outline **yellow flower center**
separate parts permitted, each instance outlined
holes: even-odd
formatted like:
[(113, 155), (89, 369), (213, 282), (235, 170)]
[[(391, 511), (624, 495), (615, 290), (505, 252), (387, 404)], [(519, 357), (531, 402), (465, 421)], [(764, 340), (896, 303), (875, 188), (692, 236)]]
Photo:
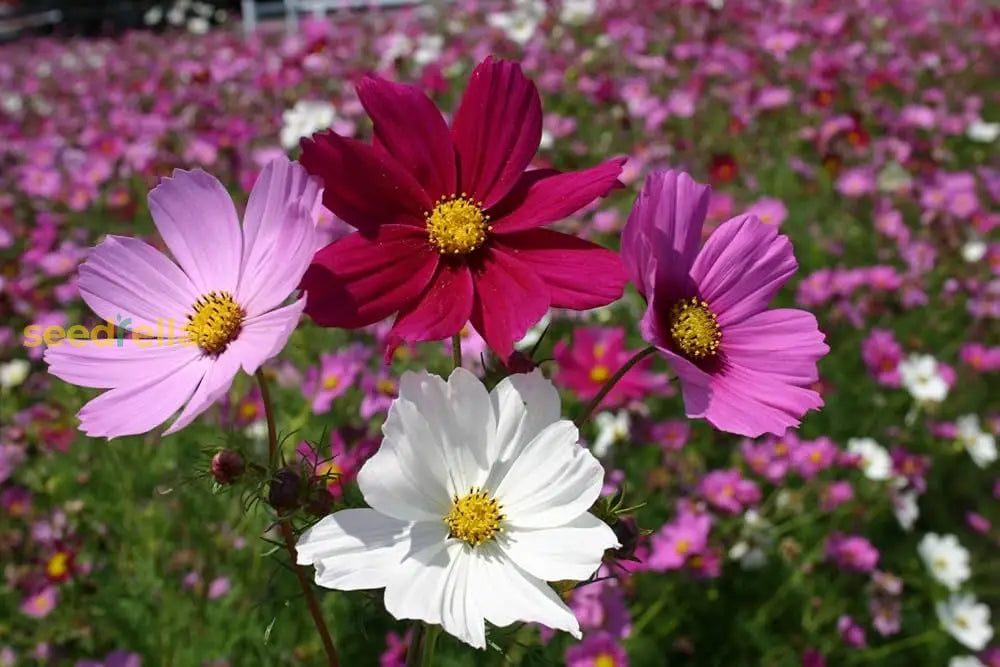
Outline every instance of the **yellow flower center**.
[(46, 566), (46, 571), (50, 578), (57, 579), (67, 574), (69, 566), (69, 559), (68, 555), (62, 552), (58, 552), (50, 558)]
[(329, 391), (333, 390), (337, 388), (339, 384), (339, 377), (335, 375), (330, 375), (325, 377), (322, 384), (323, 389)]
[(315, 470), (315, 477), (325, 477), (331, 480), (337, 478), (341, 474), (341, 470), (337, 464), (332, 461), (328, 461), (319, 464)]
[(486, 233), (492, 229), (488, 223), (490, 217), (483, 212), (482, 202), (476, 203), (463, 192), (461, 196), (448, 199), (442, 197), (431, 212), (425, 214), (426, 226), (430, 241), (441, 254), (457, 255), (470, 253), (482, 245), (486, 238)]
[(601, 653), (595, 657), (593, 664), (594, 667), (615, 667), (615, 662), (614, 657), (609, 654), (605, 653)]
[(493, 538), (495, 534), (501, 530), (501, 522), (506, 518), (502, 512), (502, 507), (496, 499), (490, 498), (486, 491), (480, 489), (472, 488), (464, 497), (454, 497), (451, 510), (444, 520), (450, 531), (451, 536), (462, 540), (474, 547)]
[(192, 341), (199, 346), (205, 354), (217, 356), (223, 352), (239, 333), (246, 313), (236, 302), (231, 294), (224, 292), (211, 292), (198, 298), (193, 306), (194, 314), (188, 315), (188, 321), (184, 328)]
[(597, 383), (604, 383), (610, 376), (610, 369), (606, 366), (600, 364), (593, 367), (590, 372), (589, 375), (591, 381)]
[(383, 378), (378, 380), (376, 383), (376, 388), (379, 393), (388, 396), (395, 396), (397, 392), (396, 384), (391, 380)]
[(691, 548), (691, 544), (689, 540), (685, 538), (680, 538), (682, 539), (678, 540), (675, 546), (676, 552), (681, 555), (685, 555)]
[(241, 418), (248, 420), (255, 418), (258, 414), (258, 409), (256, 404), (252, 402), (246, 402), (241, 405), (239, 409)]
[(708, 307), (706, 302), (696, 297), (677, 302), (672, 309), (670, 315), (671, 326), (670, 331), (673, 341), (687, 357), (698, 360), (714, 356), (718, 351), (722, 335), (716, 317)]

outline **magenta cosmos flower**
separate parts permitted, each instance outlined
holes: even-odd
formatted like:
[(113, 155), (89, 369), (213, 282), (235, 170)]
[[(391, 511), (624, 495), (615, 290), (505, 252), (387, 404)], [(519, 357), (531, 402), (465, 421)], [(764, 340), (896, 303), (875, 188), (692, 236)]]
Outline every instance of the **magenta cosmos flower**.
[(355, 329), (397, 314), (387, 342), (391, 348), (403, 342), (439, 340), (458, 333), (469, 322), (499, 356), (508, 358), (516, 341), (551, 307), (590, 309), (619, 299), (626, 278), (618, 255), (595, 244), (540, 227), (568, 216), (616, 186), (624, 159), (614, 159), (584, 171), (563, 173), (547, 169), (525, 171), (540, 145), (542, 114), (538, 91), (515, 63), (488, 58), (476, 68), (449, 128), (435, 104), (415, 87), (366, 76), (357, 86), (358, 94), (375, 127), (371, 145), (327, 131), (302, 140), (302, 165), (325, 182), (324, 203), (331, 211), (358, 230), (319, 251), (301, 283), (307, 294), (306, 312), (320, 325)]
[(83, 299), (98, 316), (132, 332), (117, 339), (63, 341), (44, 352), (50, 373), (72, 384), (109, 390), (87, 403), (79, 412), (80, 427), (87, 435), (113, 437), (147, 432), (184, 407), (167, 434), (186, 426), (226, 392), (239, 368), (250, 374), (284, 347), (302, 312), (304, 299), (282, 306), (301, 279), (316, 248), (315, 223), (320, 207), (321, 186), (298, 165), (282, 157), (266, 166), (251, 192), (242, 227), (230, 196), (220, 182), (204, 171), (176, 171), (150, 192), (148, 199), (153, 221), (177, 263), (141, 240), (109, 235), (80, 267), (78, 285)]
[(818, 393), (806, 387), (818, 380), (817, 362), (829, 349), (813, 315), (798, 309), (766, 309), (773, 296), (797, 268), (789, 239), (752, 215), (737, 216), (719, 226), (699, 251), (698, 246), (710, 199), (710, 187), (696, 183), (685, 173), (670, 171), (649, 174), (622, 233), (622, 254), (625, 267), (649, 305), (640, 325), (643, 336), (666, 356), (681, 381), (687, 417), (704, 417), (718, 429), (755, 438), (764, 433), (780, 434), (798, 423), (804, 412), (824, 405)]

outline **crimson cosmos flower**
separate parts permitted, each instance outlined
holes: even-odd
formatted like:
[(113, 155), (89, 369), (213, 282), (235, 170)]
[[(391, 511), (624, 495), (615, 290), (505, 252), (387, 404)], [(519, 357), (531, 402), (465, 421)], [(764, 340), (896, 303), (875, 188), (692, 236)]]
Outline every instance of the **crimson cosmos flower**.
[(549, 308), (590, 309), (619, 299), (626, 277), (619, 256), (613, 251), (542, 226), (565, 218), (617, 185), (624, 157), (582, 171), (565, 173), (547, 169), (525, 171), (540, 143), (542, 114), (538, 91), (516, 63), (488, 58), (475, 69), (449, 129), (435, 104), (417, 88), (371, 76), (361, 79), (356, 90), (375, 127), (371, 145), (327, 131), (302, 140), (301, 164), (325, 182), (324, 205), (358, 230), (318, 251), (301, 284), (307, 295), (306, 311), (319, 325), (352, 328), (367, 326), (396, 313), (389, 339), (390, 350), (401, 342), (439, 340), (458, 333), (469, 321), (494, 351), (505, 360), (513, 351), (513, 345)]

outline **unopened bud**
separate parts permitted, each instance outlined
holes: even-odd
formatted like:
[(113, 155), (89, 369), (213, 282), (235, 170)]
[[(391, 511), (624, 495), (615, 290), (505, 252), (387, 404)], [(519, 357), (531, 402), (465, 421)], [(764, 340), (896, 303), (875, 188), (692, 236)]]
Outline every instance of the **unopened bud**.
[(211, 472), (214, 479), (221, 485), (233, 484), (245, 471), (245, 463), (242, 456), (237, 451), (226, 449), (220, 449), (213, 457), (211, 461)]
[(324, 517), (332, 513), (335, 502), (335, 498), (325, 485), (323, 486), (317, 486), (312, 489), (307, 505), (307, 509), (312, 516)]
[(616, 557), (620, 559), (628, 559), (634, 557), (635, 548), (637, 547), (641, 531), (634, 517), (628, 516), (621, 516), (611, 527), (619, 542), (622, 546), (613, 552)]
[(511, 374), (524, 374), (531, 373), (536, 367), (534, 361), (527, 355), (520, 351), (514, 351), (504, 365), (507, 371)]
[(300, 475), (289, 467), (277, 471), (270, 481), (268, 499), (269, 504), (280, 513), (294, 511), (299, 505), (299, 499), (302, 486), (302, 481)]

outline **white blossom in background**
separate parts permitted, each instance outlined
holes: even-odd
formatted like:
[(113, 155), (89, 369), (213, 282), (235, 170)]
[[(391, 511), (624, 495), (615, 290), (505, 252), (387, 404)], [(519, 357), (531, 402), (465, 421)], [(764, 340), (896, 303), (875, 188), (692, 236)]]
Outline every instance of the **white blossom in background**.
[(621, 410), (616, 413), (608, 411), (603, 411), (594, 416), (594, 420), (597, 431), (597, 435), (592, 445), (591, 449), (595, 456), (602, 458), (608, 454), (616, 444), (627, 441), (630, 435), (631, 420), (628, 410)]
[(899, 364), (898, 368), (902, 384), (918, 402), (942, 402), (948, 394), (949, 388), (947, 382), (940, 372), (938, 362), (932, 355), (911, 354)]
[(538, 370), (505, 378), (490, 393), (471, 372), (458, 367), (447, 381), (426, 372), (405, 372), (382, 429), (384, 437), (378, 451), (361, 467), (357, 482), (370, 509), (346, 509), (325, 517), (302, 535), (297, 546), (299, 565), (315, 565), (317, 585), (338, 590), (383, 589), (386, 609), (396, 619), (418, 619), (436, 625), (476, 648), (486, 648), (485, 621), (501, 627), (520, 621), (537, 623), (581, 637), (578, 620), (547, 581), (586, 580), (599, 568), (605, 550), (619, 546), (612, 529), (588, 512), (603, 486), (604, 471), (596, 458), (579, 444), (577, 427), (561, 417), (558, 391)]
[(947, 535), (941, 536), (934, 533), (927, 533), (918, 544), (918, 552), (928, 570), (937, 581), (952, 591), (957, 591), (964, 582), (968, 580), (971, 575), (969, 563), (969, 553), (958, 541), (955, 535)]
[(979, 602), (972, 594), (952, 594), (948, 599), (937, 603), (935, 608), (939, 621), (944, 629), (963, 645), (972, 650), (977, 651), (983, 650), (992, 638), (994, 633), (990, 620), (990, 610), (988, 606)]
[(209, 30), (211, 26), (210, 22), (205, 18), (201, 16), (196, 16), (190, 18), (187, 22), (187, 30), (194, 34), (206, 34)]
[(9, 389), (18, 386), (24, 382), (30, 371), (30, 362), (23, 359), (15, 359), (0, 365), (0, 388)]
[(986, 667), (986, 665), (980, 661), (977, 657), (970, 655), (964, 656), (954, 656), (949, 660), (948, 667)]
[(547, 311), (538, 322), (529, 329), (525, 335), (516, 345), (517, 348), (522, 350), (531, 348), (538, 343), (542, 335), (550, 325), (551, 321), (551, 311)]
[(332, 103), (316, 100), (299, 100), (292, 109), (286, 110), (283, 114), (283, 125), (280, 136), (282, 146), (287, 150), (291, 150), (299, 145), (299, 140), (316, 132), (329, 128), (337, 119), (336, 111)]
[(970, 140), (981, 143), (991, 143), (1000, 137), (1000, 123), (994, 123), (986, 122), (981, 119), (978, 119), (969, 124), (966, 131), (966, 135)]
[(515, 0), (513, 8), (509, 11), (490, 14), (487, 19), (488, 24), (503, 31), (509, 39), (521, 45), (525, 44), (534, 36), (539, 24), (545, 15), (546, 7), (544, 0)]
[(577, 25), (584, 23), (592, 17), (597, 12), (597, 0), (563, 0), (560, 13), (560, 22)]
[(850, 438), (847, 442), (847, 449), (848, 453), (858, 456), (860, 460), (860, 467), (864, 475), (869, 479), (879, 481), (888, 480), (892, 475), (892, 461), (889, 452), (872, 438)]
[(972, 237), (963, 245), (960, 252), (963, 259), (968, 263), (974, 263), (978, 262), (984, 258), (988, 250), (987, 244), (981, 239), (976, 237)]
[(956, 420), (957, 437), (958, 441), (966, 450), (977, 466), (984, 468), (996, 461), (998, 455), (995, 437), (992, 433), (986, 432), (981, 429), (978, 415), (965, 415)]
[(901, 527), (906, 531), (910, 531), (918, 518), (920, 513), (918, 501), (918, 495), (916, 491), (911, 490), (898, 493), (893, 496), (892, 505), (894, 514)]
[(420, 36), (417, 41), (416, 47), (412, 54), (412, 58), (415, 64), (422, 66), (436, 62), (440, 58), (444, 43), (444, 37), (439, 34), (430, 34)]
[(755, 510), (749, 509), (744, 513), (739, 540), (729, 549), (728, 555), (730, 559), (739, 561), (742, 569), (747, 570), (759, 569), (765, 566), (767, 562), (767, 551), (773, 547), (773, 526)]

